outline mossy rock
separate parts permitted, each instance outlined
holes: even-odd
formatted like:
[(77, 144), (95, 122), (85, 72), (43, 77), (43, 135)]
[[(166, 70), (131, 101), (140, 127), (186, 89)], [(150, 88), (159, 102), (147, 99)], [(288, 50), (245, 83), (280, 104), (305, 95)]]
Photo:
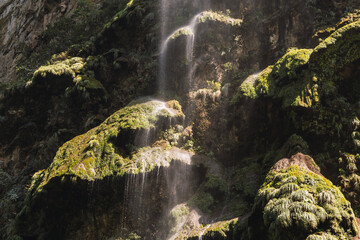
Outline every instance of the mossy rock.
[(353, 211), (350, 204), (345, 198), (339, 189), (328, 180), (322, 176), (311, 171), (313, 167), (305, 169), (291, 164), (288, 168), (287, 164), (284, 168), (277, 168), (270, 171), (256, 197), (254, 207), (255, 217), (257, 213), (259, 218), (254, 217), (253, 222), (257, 219), (259, 226), (252, 226), (253, 230), (253, 239), (272, 239), (276, 240), (289, 239), (297, 240), (304, 239), (318, 239), (319, 236), (328, 236), (328, 239), (350, 239), (358, 234), (358, 228)]
[(298, 76), (301, 70), (307, 65), (311, 55), (313, 51), (312, 49), (302, 49), (290, 48), (284, 56), (278, 60), (272, 69), (271, 76), (274, 79), (276, 79), (275, 83), (282, 85), (281, 80), (285, 81), (285, 79), (294, 79), (298, 78)]
[[(86, 62), (83, 58), (77, 57), (68, 58), (65, 55), (65, 60), (57, 60), (55, 55), (54, 59), (47, 65), (42, 66), (35, 71), (32, 77), (26, 84), (26, 88), (32, 90), (41, 89), (45, 89), (53, 94), (61, 94), (73, 92), (77, 90), (87, 96), (85, 97), (90, 97), (89, 93), (93, 93), (97, 92), (101, 96), (106, 96), (106, 91), (101, 82), (94, 78), (92, 73), (88, 72), (85, 67)], [(64, 54), (58, 54), (61, 56)]]
[(238, 91), (233, 100), (234, 101), (238, 98), (243, 96), (255, 99), (261, 96), (266, 97), (278, 98), (282, 99), (283, 106), (284, 108), (291, 107), (303, 107), (307, 108), (312, 106), (315, 103), (319, 101), (317, 90), (317, 85), (314, 84), (312, 80), (308, 75), (308, 63), (313, 50), (311, 49), (302, 49), (290, 48), (285, 55), (274, 64), (269, 66), (259, 73), (249, 76), (240, 86)]
[(333, 79), (334, 74), (335, 75), (336, 71), (348, 64), (355, 61), (360, 58), (360, 51), (358, 47), (360, 40), (360, 21), (356, 21), (342, 27), (333, 33), (316, 47), (310, 59), (311, 67), (319, 73), (319, 77), (323, 80), (328, 80), (327, 78)]
[(197, 229), (192, 230), (185, 238), (183, 237), (176, 238), (176, 240), (185, 239), (193, 240), (197, 239), (210, 240), (216, 240), (229, 239), (227, 240), (235, 239), (239, 239), (239, 234), (238, 230), (239, 226), (239, 221), (238, 217), (233, 219), (220, 221), (214, 223), (208, 224), (205, 225)]
[[(283, 107), (302, 107), (309, 108), (320, 102), (320, 94), (327, 95), (331, 92), (336, 92), (338, 83), (342, 78), (340, 73), (346, 66), (355, 67), (348, 64), (356, 63), (360, 58), (360, 52), (358, 48), (360, 41), (360, 21), (358, 20), (338, 29), (313, 49), (300, 49), (292, 48), (288, 49), (287, 53), (274, 64), (263, 70), (260, 74), (256, 75), (256, 79), (250, 78), (241, 85), (237, 95), (242, 96), (246, 96), (254, 99), (260, 96), (267, 97), (278, 98), (282, 99)], [(351, 87), (346, 88), (349, 92), (353, 88), (359, 88), (356, 84), (351, 82)], [(352, 91), (352, 95), (356, 95), (356, 91)]]
[(308, 67), (308, 63), (310, 56), (312, 53), (312, 49), (295, 49), (293, 48), (288, 50), (286, 54), (281, 58), (277, 62), (274, 66), (270, 66), (260, 73), (255, 82), (255, 90), (257, 95), (269, 96), (283, 99), (283, 107), (287, 107), (291, 106), (298, 107), (311, 107), (313, 103), (318, 101), (317, 95), (317, 88), (313, 85), (311, 80), (306, 75), (306, 70)]
[[(136, 134), (144, 130), (154, 128), (157, 123), (163, 118), (174, 118), (179, 120), (184, 117), (180, 107), (172, 101), (168, 102), (170, 106), (177, 106), (177, 109), (167, 107), (167, 103), (156, 100), (147, 99), (143, 99), (132, 103), (128, 106), (118, 111), (112, 115), (97, 127), (92, 129), (83, 135), (78, 136), (64, 144), (58, 151), (52, 163), (48, 169), (37, 172), (33, 177), (33, 181), (30, 190), (33, 191), (39, 191), (54, 177), (68, 176), (68, 175), (85, 180), (92, 181), (113, 175), (122, 175), (127, 172), (136, 173), (140, 171), (134, 164), (134, 159), (141, 158), (141, 154), (146, 150), (141, 150), (132, 157), (128, 144), (134, 144)], [(156, 155), (155, 149), (152, 153)]]
[(198, 21), (199, 23), (203, 23), (209, 21), (213, 21), (222, 23), (233, 26), (241, 26), (242, 22), (242, 20), (240, 19), (231, 18), (231, 17), (226, 15), (221, 12), (205, 11), (199, 15)]
[(191, 29), (187, 27), (182, 27), (184, 28), (181, 28), (175, 31), (169, 38), (170, 40), (174, 40), (181, 36), (187, 36), (192, 35), (194, 34), (192, 30)]

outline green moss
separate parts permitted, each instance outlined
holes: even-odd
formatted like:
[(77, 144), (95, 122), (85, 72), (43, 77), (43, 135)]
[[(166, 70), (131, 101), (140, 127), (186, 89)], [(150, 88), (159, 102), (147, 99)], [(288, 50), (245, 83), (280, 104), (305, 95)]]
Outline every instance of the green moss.
[(312, 53), (312, 49), (300, 49), (290, 48), (284, 56), (277, 61), (275, 65), (268, 67), (261, 72), (250, 76), (241, 84), (237, 93), (233, 99), (232, 102), (236, 101), (243, 96), (249, 97), (254, 99), (260, 96), (270, 96), (274, 98), (278, 98), (283, 99), (283, 107), (296, 106), (307, 107), (311, 107), (313, 103), (319, 101), (317, 91), (317, 87), (306, 74), (304, 70), (308, 69), (308, 63), (310, 56)]
[(181, 28), (175, 31), (169, 38), (169, 39), (174, 40), (181, 36), (185, 36), (192, 35), (194, 34), (191, 29), (187, 27), (182, 27), (184, 28)]
[(84, 98), (97, 97), (105, 97), (107, 93), (102, 84), (102, 83), (95, 79), (92, 72), (86, 70), (86, 63), (83, 58), (77, 57), (68, 58), (66, 52), (53, 56), (53, 60), (48, 65), (42, 66), (35, 71), (31, 79), (25, 84), (26, 88), (46, 88), (50, 90), (57, 91), (60, 93), (64, 93), (68, 96), (76, 92), (81, 94)]
[(275, 82), (276, 84), (281, 83), (282, 80), (287, 79), (294, 79), (298, 78), (298, 76), (301, 70), (307, 65), (311, 55), (313, 51), (312, 49), (302, 49), (290, 48), (284, 56), (277, 61), (273, 68), (271, 74), (271, 78), (276, 79)]
[(274, 66), (272, 64), (265, 69), (256, 77), (255, 84), (256, 85), (255, 90), (257, 94), (262, 95), (267, 95), (269, 92), (269, 84), (271, 87), (271, 82), (270, 84), (271, 78), (270, 79), (269, 76), (272, 71)]
[(243, 97), (248, 97), (252, 99), (254, 99), (258, 97), (258, 96), (255, 90), (255, 83), (257, 75), (258, 74), (253, 74), (255, 75), (251, 75), (246, 79), (243, 82), (240, 86), (237, 93), (232, 100), (232, 102), (234, 102)]
[(242, 22), (242, 20), (240, 19), (236, 19), (229, 17), (231, 16), (226, 15), (221, 12), (219, 12), (205, 11), (201, 13), (199, 17), (198, 22), (203, 23), (209, 21), (216, 21), (220, 22), (234, 26), (240, 26)]
[(178, 218), (189, 214), (189, 209), (186, 205), (180, 204), (182, 205), (179, 205), (170, 212), (170, 215), (174, 218)]
[(357, 234), (358, 230), (353, 211), (350, 204), (345, 198), (338, 188), (328, 180), (321, 176), (295, 166), (292, 166), (287, 169), (279, 171), (273, 171), (268, 174), (263, 185), (259, 191), (255, 201), (255, 209), (263, 213), (263, 222), (268, 239), (312, 239), (317, 235), (327, 234), (336, 239), (350, 239)]
[(319, 73), (322, 80), (328, 80), (327, 78), (333, 79), (335, 72), (343, 67), (347, 64), (355, 61), (360, 58), (360, 52), (358, 46), (360, 39), (360, 21), (356, 21), (341, 28), (336, 31), (327, 38), (316, 47), (311, 57), (310, 61), (312, 68), (321, 73)]
[[(162, 111), (165, 107), (165, 103), (155, 100), (151, 100), (143, 103), (135, 102), (113, 114), (100, 125), (84, 134), (76, 137), (63, 145), (58, 151), (52, 163), (48, 169), (40, 171), (33, 176), (33, 181), (31, 187), (32, 190), (40, 191), (45, 184), (50, 181), (51, 178), (69, 175), (92, 181), (96, 179), (101, 179), (110, 175), (122, 175), (127, 172), (136, 173), (140, 171), (149, 171), (151, 167), (155, 166), (154, 160), (163, 155), (160, 149), (153, 149), (149, 151), (146, 149), (140, 150), (131, 158), (121, 155), (121, 152), (126, 151), (125, 146), (117, 146), (116, 139), (120, 134), (128, 134), (129, 137), (137, 131), (144, 129), (154, 128), (156, 123), (160, 117), (182, 117), (182, 112), (174, 109), (169, 109)], [(146, 154), (146, 160), (149, 161), (153, 160), (152, 164), (145, 165), (143, 154)]]
[(182, 234), (187, 236), (185, 237), (180, 237), (176, 238), (177, 240), (184, 239), (200, 239), (198, 238), (207, 239), (236, 239), (234, 237), (236, 230), (238, 227), (238, 223), (239, 221), (237, 217), (233, 219), (220, 221), (202, 226), (199, 228), (194, 229), (189, 232)]
[(312, 49), (298, 49), (290, 48), (282, 58), (280, 58), (274, 66), (269, 66), (258, 75), (255, 82), (255, 89), (256, 95), (270, 96), (283, 99), (283, 106), (286, 107), (292, 106), (311, 107), (314, 102), (318, 101), (317, 96), (317, 89), (303, 72), (307, 67), (310, 56), (312, 52)]
[(225, 196), (227, 193), (227, 186), (225, 182), (220, 176), (213, 175), (208, 176), (206, 181), (201, 184), (197, 192), (189, 201), (189, 205), (192, 207), (198, 207), (202, 212), (207, 213), (211, 213), (221, 202), (225, 200)]
[(71, 77), (71, 78), (75, 78), (76, 74), (80, 72), (80, 70), (84, 67), (84, 63), (83, 59), (78, 57), (74, 57), (74, 58), (63, 60), (65, 61), (57, 61), (50, 65), (42, 66), (34, 72), (33, 79), (32, 77), (32, 82), (29, 82), (28, 85), (33, 84), (33, 82), (40, 78), (49, 78), (52, 76), (63, 76), (63, 75)]

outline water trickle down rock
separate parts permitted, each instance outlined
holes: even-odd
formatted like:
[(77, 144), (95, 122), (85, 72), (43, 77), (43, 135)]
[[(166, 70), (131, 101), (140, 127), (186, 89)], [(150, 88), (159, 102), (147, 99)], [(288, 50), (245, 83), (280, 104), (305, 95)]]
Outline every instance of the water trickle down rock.
[[(144, 236), (164, 208), (161, 206), (169, 197), (167, 193), (162, 172), (158, 173), (157, 168), (178, 168), (177, 164), (169, 163), (174, 160), (180, 160), (178, 164), (190, 165), (191, 155), (184, 155), (182, 151), (175, 149), (166, 150), (164, 147), (140, 148), (133, 145), (137, 131), (157, 126), (170, 127), (166, 118), (172, 118), (172, 123), (181, 122), (183, 118), (180, 105), (175, 101), (163, 102), (156, 100), (142, 99), (132, 103), (127, 107), (118, 111), (97, 127), (84, 134), (79, 136), (64, 144), (58, 152), (49, 168), (38, 172), (34, 176), (29, 195), (28, 204), (18, 218), (18, 223), (21, 227), (23, 236), (34, 236), (40, 232), (50, 238), (58, 234), (65, 237), (69, 233), (62, 229), (55, 230), (58, 222), (68, 225), (76, 224), (76, 217), (79, 211), (85, 211), (97, 197), (98, 191), (111, 191), (103, 196), (113, 196), (115, 203), (111, 200), (103, 201), (104, 205), (111, 204), (106, 208), (115, 210), (106, 217), (105, 211), (101, 210), (106, 218), (110, 216), (115, 217), (117, 212), (126, 217), (122, 220), (111, 224), (126, 226), (127, 229), (138, 230)], [(82, 196), (73, 195), (82, 204), (54, 222), (48, 221), (34, 224), (39, 216), (28, 211), (33, 205), (39, 208), (38, 214), (50, 217), (54, 212), (48, 210), (42, 203), (43, 199), (50, 195), (65, 194), (72, 189)], [(90, 192), (94, 196), (90, 198), (82, 185), (94, 181), (94, 189)], [(72, 201), (78, 201), (69, 197), (58, 210), (63, 211), (68, 208)], [(85, 229), (80, 228), (76, 231), (79, 235), (84, 234)], [(100, 204), (92, 207), (99, 210), (105, 207)], [(128, 206), (117, 199), (122, 199), (129, 202)], [(94, 219), (97, 224), (110, 224), (109, 221), (101, 223)], [(118, 186), (114, 189), (110, 187), (113, 183)], [(56, 198), (49, 205), (56, 204)], [(163, 192), (162, 196), (157, 196), (159, 192)], [(113, 179), (115, 182), (109, 181), (105, 179)], [(156, 201), (157, 207), (152, 207)], [(166, 124), (157, 124), (164, 121)], [(162, 199), (154, 201), (158, 197)], [(119, 231), (123, 228), (119, 226)], [(34, 233), (33, 229), (38, 229)], [(101, 218), (100, 214), (97, 218)]]
[[(193, 52), (195, 39), (196, 27), (200, 13), (191, 20), (189, 25), (181, 27), (176, 30), (166, 38), (161, 45), (159, 63), (160, 61), (160, 76), (159, 83), (160, 93), (162, 93), (169, 89), (169, 83), (167, 82), (167, 78), (171, 77), (167, 71), (167, 65), (168, 57), (171, 57), (171, 55), (168, 56), (168, 46), (170, 42), (175, 40), (179, 37), (184, 36), (186, 37), (185, 44), (185, 58), (187, 67), (186, 72), (187, 72), (186, 77), (188, 79), (184, 79), (184, 83), (178, 83), (184, 86), (180, 88), (184, 91), (189, 91), (192, 85), (193, 65)], [(175, 45), (178, 46), (178, 44)]]

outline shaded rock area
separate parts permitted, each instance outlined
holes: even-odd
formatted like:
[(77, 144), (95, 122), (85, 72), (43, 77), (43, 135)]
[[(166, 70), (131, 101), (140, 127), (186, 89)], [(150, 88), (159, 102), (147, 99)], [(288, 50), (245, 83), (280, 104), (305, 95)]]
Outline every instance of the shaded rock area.
[(53, 1), (9, 1), (5, 0), (0, 3), (0, 49), (1, 47), (0, 60), (2, 63), (0, 67), (0, 82), (6, 82), (16, 77), (16, 61), (19, 57), (19, 52), (20, 44), (26, 45), (33, 49), (38, 45), (41, 32), (45, 30), (47, 26), (53, 24), (54, 22), (62, 17), (66, 17), (72, 14), (76, 6), (76, 1), (71, 0)]

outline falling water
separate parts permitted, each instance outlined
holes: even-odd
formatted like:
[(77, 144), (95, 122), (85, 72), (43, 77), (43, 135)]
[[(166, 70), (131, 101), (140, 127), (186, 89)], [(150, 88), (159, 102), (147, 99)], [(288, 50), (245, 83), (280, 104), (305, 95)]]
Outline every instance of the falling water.
[[(159, 89), (160, 93), (164, 93), (167, 89), (166, 90), (167, 80), (167, 66), (166, 62), (169, 42), (175, 38), (176, 34), (181, 33), (185, 33), (186, 39), (186, 46), (185, 50), (188, 69), (187, 70), (187, 78), (188, 90), (191, 90), (192, 85), (193, 73), (193, 64), (194, 46), (196, 33), (196, 29), (198, 21), (198, 18), (202, 15), (199, 13), (190, 21), (189, 25), (178, 28), (167, 37), (162, 42), (160, 50), (160, 60), (159, 58), (160, 66)], [(166, 24), (163, 24), (165, 29)]]
[(210, 224), (208, 225), (203, 229), (199, 235), (199, 240), (203, 240), (203, 236), (206, 232), (207, 230), (211, 225)]
[[(156, 126), (155, 127), (151, 127), (144, 129), (141, 130), (137, 132), (135, 138), (134, 143), (136, 147), (143, 147), (151, 145), (152, 143), (151, 141), (156, 137), (157, 131), (158, 130)], [(159, 115), (161, 111), (166, 111), (169, 115), (168, 119), (169, 119), (169, 127), (173, 123), (172, 119), (176, 114), (174, 110), (166, 106), (166, 103), (162, 101), (150, 98), (149, 99), (149, 103), (151, 102), (155, 104), (156, 104), (153, 109), (153, 110), (149, 115), (155, 116)]]
[[(133, 219), (143, 219), (148, 209), (145, 209), (147, 202), (143, 197), (151, 197), (144, 194), (150, 194), (149, 189), (153, 188), (151, 182), (151, 178), (155, 178), (156, 187), (160, 187), (161, 184), (165, 184), (168, 204), (161, 209), (163, 212), (162, 223), (167, 224), (168, 214), (173, 207), (187, 200), (194, 184), (189, 184), (192, 180), (191, 162), (192, 154), (180, 149), (172, 149), (158, 156), (151, 155), (154, 147), (143, 152), (142, 156), (138, 156), (138, 162), (140, 165), (140, 174), (131, 174), (127, 179), (125, 191), (124, 201), (126, 209)], [(189, 21), (188, 25), (181, 27), (177, 29), (169, 35), (169, 22), (171, 14), (171, 8), (175, 6), (173, 4), (182, 0), (160, 0), (161, 30), (161, 42), (159, 56), (159, 65), (158, 93), (164, 94), (169, 84), (167, 77), (169, 76), (168, 69), (168, 49), (170, 42), (177, 37), (180, 32), (186, 38), (185, 47), (183, 50), (186, 58), (187, 67), (183, 84), (186, 88), (184, 89), (188, 91), (192, 90), (194, 71), (194, 48), (198, 23), (202, 13), (197, 14)], [(151, 146), (156, 134), (156, 127), (144, 130), (139, 132), (135, 139), (135, 145), (142, 147)], [(167, 107), (165, 102), (152, 99), (150, 101), (156, 101), (156, 106), (153, 111), (152, 115), (156, 116), (161, 111), (167, 111), (170, 116), (176, 116), (173, 110)], [(169, 236), (167, 230), (167, 226), (162, 226), (159, 233), (160, 239), (173, 239), (175, 235)], [(146, 169), (151, 165), (155, 169), (154, 174), (147, 173)], [(169, 118), (169, 126), (171, 126), (172, 117)], [(201, 3), (204, 1), (197, 1), (194, 5)], [(169, 159), (173, 160), (170, 165)], [(200, 7), (197, 11), (204, 8)]]
[(192, 34), (187, 37), (186, 52), (188, 67), (188, 80), (189, 92), (192, 88), (194, 64), (193, 62), (194, 56), (194, 48), (196, 28), (197, 27), (198, 19), (201, 15), (201, 13), (199, 14), (197, 14), (191, 21), (188, 27), (190, 29), (189, 30)]
[(165, 73), (166, 75), (165, 68), (165, 64), (166, 50), (163, 48), (166, 47), (167, 49), (167, 44), (164, 44), (166, 40), (166, 36), (168, 19), (169, 1), (167, 0), (161, 0), (160, 2), (161, 16), (161, 20), (160, 18), (161, 24), (161, 49), (159, 61), (160, 65), (159, 82), (159, 92), (162, 93), (165, 91)]

